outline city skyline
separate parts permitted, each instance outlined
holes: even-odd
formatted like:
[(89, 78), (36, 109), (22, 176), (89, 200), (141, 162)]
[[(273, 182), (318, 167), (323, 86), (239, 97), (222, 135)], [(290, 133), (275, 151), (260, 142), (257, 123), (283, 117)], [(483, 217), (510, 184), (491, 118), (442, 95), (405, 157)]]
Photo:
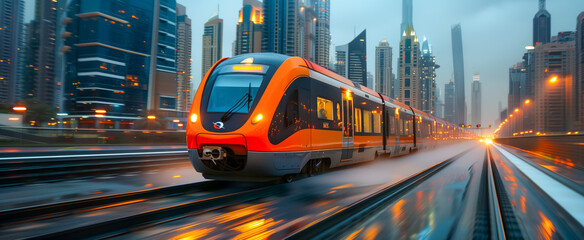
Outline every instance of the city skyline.
[[(483, 99), (483, 120), (485, 124), (494, 123), (498, 117), (497, 104), (500, 99), (506, 107), (508, 90), (500, 91), (508, 85), (508, 70), (510, 66), (520, 61), (525, 51), (524, 47), (532, 44), (532, 23), (534, 14), (538, 11), (538, 0), (475, 2), (453, 0), (448, 3), (418, 0), (413, 2), (413, 20), (418, 36), (431, 39), (437, 64), (441, 66), (436, 72), (437, 76), (436, 81), (437, 86), (442, 86), (449, 81), (453, 73), (450, 29), (453, 24), (460, 23), (464, 29), (463, 34), (465, 61), (466, 92), (470, 92), (472, 72), (481, 71), (481, 78), (487, 83), (482, 86), (484, 92), (493, 92), (489, 95), (491, 100)], [(374, 69), (375, 46), (386, 36), (390, 46), (399, 46), (399, 33), (402, 19), (402, 10), (401, 1), (376, 2), (365, 0), (360, 4), (350, 8), (344, 7), (353, 4), (347, 0), (339, 0), (331, 3), (331, 48), (347, 43), (355, 37), (355, 28), (357, 35), (363, 28), (368, 30), (367, 68)], [(193, 81), (195, 90), (200, 80), (200, 62), (196, 57), (201, 55), (201, 44), (202, 28), (196, 28), (206, 22), (211, 14), (216, 10), (219, 3), (220, 13), (225, 22), (224, 43), (224, 57), (231, 56), (232, 43), (235, 39), (237, 19), (243, 1), (230, 1), (220, 0), (212, 2), (192, 2), (181, 0), (177, 2), (187, 6), (187, 14), (193, 18)], [(560, 31), (576, 30), (576, 17), (584, 7), (584, 2), (570, 0), (566, 2), (547, 2), (546, 7), (553, 19), (551, 23), (551, 34), (555, 35)], [(439, 19), (432, 19), (425, 16), (434, 16), (437, 12), (450, 12)], [(397, 47), (392, 50), (394, 56), (399, 56)], [(393, 64), (394, 74), (397, 68), (396, 57)], [(466, 102), (470, 103), (470, 94), (466, 94)], [(508, 22), (515, 23), (514, 27), (509, 27)], [(379, 17), (385, 17), (384, 21), (379, 21)]]

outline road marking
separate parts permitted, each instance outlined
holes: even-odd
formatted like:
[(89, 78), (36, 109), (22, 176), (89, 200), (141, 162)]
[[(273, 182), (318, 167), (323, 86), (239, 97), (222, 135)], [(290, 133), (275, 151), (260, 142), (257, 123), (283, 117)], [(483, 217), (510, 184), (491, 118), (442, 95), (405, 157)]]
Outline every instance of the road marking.
[(117, 156), (121, 156), (144, 155), (156, 155), (182, 153), (186, 154), (189, 153), (185, 150), (183, 151), (173, 151), (151, 152), (143, 152), (125, 153), (121, 153), (99, 154), (90, 154), (68, 155), (60, 155), (38, 156), (15, 157), (8, 157), (0, 158), (0, 160), (14, 160), (37, 159), (43, 159), (66, 158), (89, 157)]
[(584, 202), (584, 197), (570, 188), (552, 178), (548, 175), (508, 152), (496, 144), (492, 144), (500, 152), (532, 181), (536, 184), (549, 196), (564, 209), (584, 227), (584, 209), (582, 205)]

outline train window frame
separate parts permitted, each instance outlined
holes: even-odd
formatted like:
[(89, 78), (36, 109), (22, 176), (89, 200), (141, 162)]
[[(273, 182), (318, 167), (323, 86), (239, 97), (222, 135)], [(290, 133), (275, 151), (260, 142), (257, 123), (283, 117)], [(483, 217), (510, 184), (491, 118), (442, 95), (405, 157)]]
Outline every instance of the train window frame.
[(355, 133), (361, 133), (362, 131), (362, 109), (360, 108), (354, 108), (354, 129)]
[[(298, 89), (294, 89), (291, 94), (288, 98), (286, 102), (285, 110), (284, 115), (284, 125), (286, 128), (290, 128), (295, 127), (296, 123), (298, 122), (300, 118), (299, 113), (300, 115), (299, 105), (300, 107), (298, 96), (299, 92)], [(291, 115), (292, 117), (289, 116)]]
[(372, 128), (371, 124), (372, 120), (372, 112), (369, 110), (364, 109), (362, 115), (363, 113), (363, 132), (366, 133), (370, 133), (372, 132)]
[(320, 120), (324, 120), (333, 121), (333, 101), (329, 99), (322, 97), (317, 96), (316, 101), (317, 99), (317, 118)]

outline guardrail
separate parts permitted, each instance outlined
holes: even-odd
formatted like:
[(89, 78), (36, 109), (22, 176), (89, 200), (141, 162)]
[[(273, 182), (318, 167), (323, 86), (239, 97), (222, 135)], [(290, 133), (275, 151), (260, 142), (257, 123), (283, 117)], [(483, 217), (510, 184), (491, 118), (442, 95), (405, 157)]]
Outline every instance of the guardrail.
[(0, 125), (0, 145), (5, 144), (40, 143), (61, 144), (153, 144), (157, 143), (172, 144), (182, 144), (186, 143), (186, 135), (185, 130), (142, 130), (120, 129), (85, 129), (63, 128), (45, 128), (23, 127), (12, 127)]
[(577, 135), (557, 135), (535, 136), (510, 137), (502, 138), (498, 138), (494, 140), (497, 143), (512, 146), (524, 150), (536, 153), (548, 160), (553, 161), (559, 161), (565, 165), (581, 168), (584, 168), (584, 134)]

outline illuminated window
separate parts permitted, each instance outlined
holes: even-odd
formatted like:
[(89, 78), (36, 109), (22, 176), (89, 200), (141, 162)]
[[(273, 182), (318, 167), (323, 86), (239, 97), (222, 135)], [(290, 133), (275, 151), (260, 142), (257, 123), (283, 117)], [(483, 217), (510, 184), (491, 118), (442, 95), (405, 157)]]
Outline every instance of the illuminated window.
[(317, 111), (318, 119), (331, 120), (333, 120), (333, 106), (332, 101), (324, 98), (318, 97), (317, 98)]
[(372, 131), (371, 121), (372, 117), (371, 111), (367, 110), (363, 110), (363, 131), (366, 133), (371, 133)]
[(382, 116), (381, 112), (377, 112), (373, 114), (373, 123), (374, 133), (381, 133), (381, 116)]
[(355, 123), (354, 121), (355, 128), (355, 132), (362, 132), (362, 110), (359, 108), (355, 108)]

